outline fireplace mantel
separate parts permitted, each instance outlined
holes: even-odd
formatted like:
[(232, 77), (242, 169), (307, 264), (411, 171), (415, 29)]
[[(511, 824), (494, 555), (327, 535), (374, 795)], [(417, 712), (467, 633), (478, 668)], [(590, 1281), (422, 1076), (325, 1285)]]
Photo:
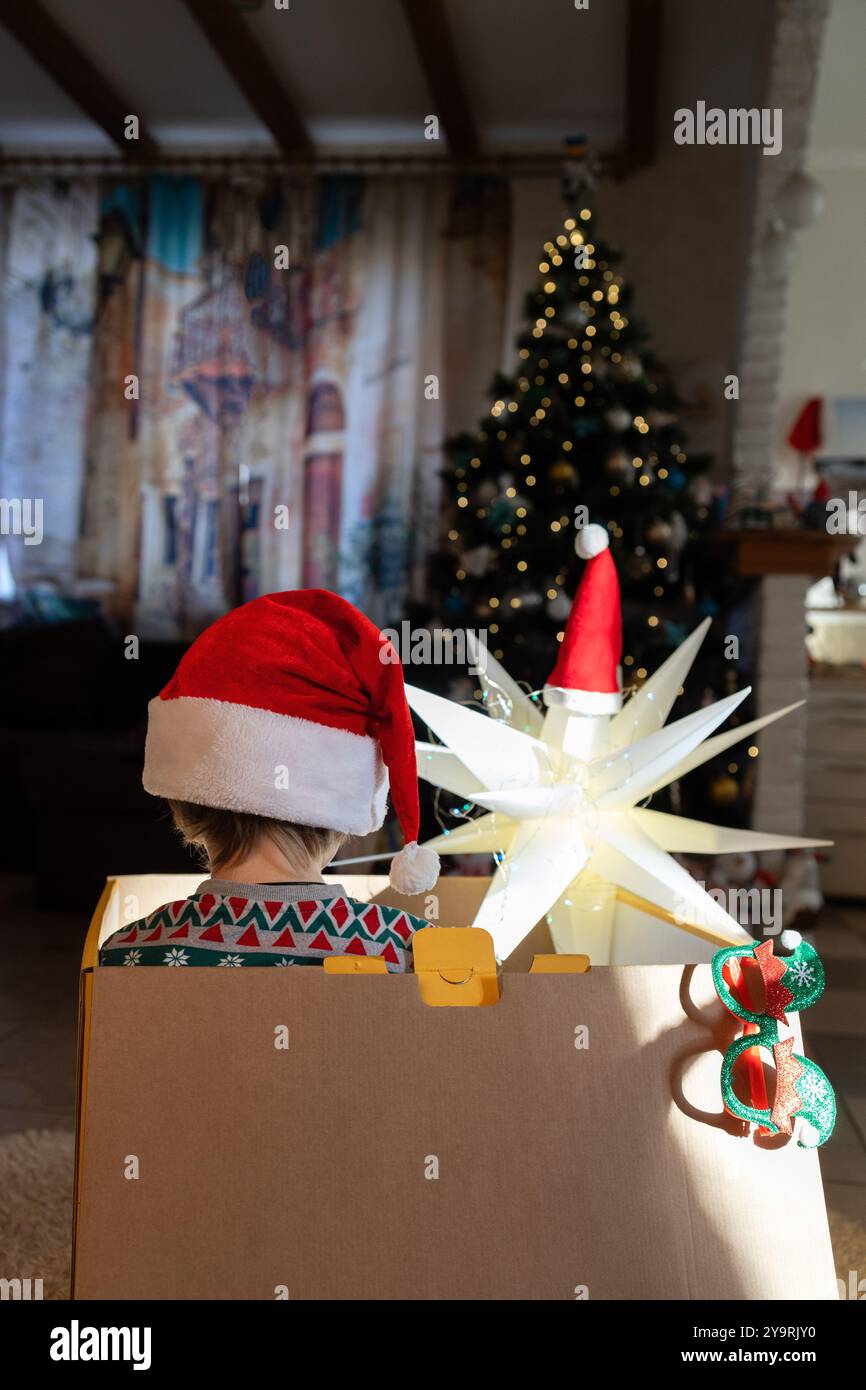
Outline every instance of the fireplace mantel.
[(841, 557), (851, 552), (859, 542), (859, 536), (829, 534), (825, 531), (809, 531), (792, 528), (784, 530), (746, 529), (720, 532), (716, 538), (717, 543), (726, 549), (735, 549), (735, 566), (738, 573), (744, 576), (801, 575), (814, 580), (833, 574)]

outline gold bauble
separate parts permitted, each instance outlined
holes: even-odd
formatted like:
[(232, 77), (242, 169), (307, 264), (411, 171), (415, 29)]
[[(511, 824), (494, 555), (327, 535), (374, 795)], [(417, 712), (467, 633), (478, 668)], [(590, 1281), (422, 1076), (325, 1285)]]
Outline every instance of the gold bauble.
[(628, 455), (622, 450), (618, 450), (613, 451), (605, 461), (604, 467), (607, 474), (612, 477), (621, 478), (627, 475), (632, 467), (631, 461)]
[(730, 774), (720, 774), (710, 785), (710, 796), (715, 805), (728, 806), (733, 804), (739, 799), (740, 789), (738, 782)]
[(662, 518), (656, 518), (647, 525), (645, 532), (646, 538), (651, 544), (665, 546), (671, 539), (673, 530), (670, 522)]

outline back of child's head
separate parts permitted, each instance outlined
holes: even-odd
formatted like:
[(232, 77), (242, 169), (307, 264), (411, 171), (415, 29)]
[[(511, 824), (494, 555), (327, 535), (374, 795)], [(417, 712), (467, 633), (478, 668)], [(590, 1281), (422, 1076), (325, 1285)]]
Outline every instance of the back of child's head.
[(178, 800), (168, 800), (174, 823), (185, 844), (194, 849), (210, 870), (216, 872), (243, 862), (270, 844), (293, 868), (321, 870), (334, 856), (347, 837), (343, 832), (282, 821), (249, 813), (210, 807)]
[(149, 706), (143, 782), (147, 791), (172, 803), (179, 830), (190, 843), (205, 847), (211, 870), (250, 860), (254, 843), (267, 855), (266, 840), (279, 847), (288, 864), (320, 869), (347, 835), (366, 836), (383, 826), (389, 794), (406, 843), (391, 861), (390, 880), (395, 889), (406, 894), (425, 892), (436, 883), (440, 862), (432, 848), (418, 844), (420, 817), (415, 740), (399, 659), (387, 637), (345, 599), (321, 589), (267, 594), (225, 614), (201, 634), (184, 655), (174, 676)]

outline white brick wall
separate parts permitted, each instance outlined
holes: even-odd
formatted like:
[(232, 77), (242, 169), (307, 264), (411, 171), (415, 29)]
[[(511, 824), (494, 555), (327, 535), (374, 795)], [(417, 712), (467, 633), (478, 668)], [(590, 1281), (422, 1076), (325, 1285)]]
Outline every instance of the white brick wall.
[[(783, 145), (778, 157), (756, 156), (756, 181), (738, 360), (741, 392), (733, 436), (733, 503), (759, 488), (770, 488), (774, 479), (789, 271), (783, 267), (769, 268), (763, 251), (776, 199), (783, 182), (803, 165), (814, 103), (821, 44), (831, 0), (776, 0), (776, 20), (765, 106), (783, 110)], [(808, 670), (805, 646), (804, 599), (810, 580), (807, 576), (773, 576), (763, 579), (756, 678), (758, 713), (763, 715), (808, 695)], [(806, 713), (803, 707), (761, 732), (753, 826), (771, 833), (804, 834), (806, 774)]]
[[(763, 715), (806, 697), (808, 692), (808, 667), (805, 645), (804, 599), (811, 580), (805, 576), (769, 576), (762, 581), (757, 672), (757, 713)], [(802, 835), (804, 831), (806, 758), (806, 711), (804, 707), (789, 714), (759, 734), (760, 754), (753, 818), (754, 828), (774, 833)]]
[(756, 177), (739, 352), (740, 399), (734, 427), (733, 448), (734, 502), (758, 487), (768, 487), (773, 483), (787, 303), (788, 269), (767, 266), (764, 248), (777, 195), (784, 181), (803, 165), (813, 110), (821, 44), (831, 0), (776, 0), (776, 24), (764, 107), (782, 109), (783, 137), (781, 153), (771, 157), (755, 152)]

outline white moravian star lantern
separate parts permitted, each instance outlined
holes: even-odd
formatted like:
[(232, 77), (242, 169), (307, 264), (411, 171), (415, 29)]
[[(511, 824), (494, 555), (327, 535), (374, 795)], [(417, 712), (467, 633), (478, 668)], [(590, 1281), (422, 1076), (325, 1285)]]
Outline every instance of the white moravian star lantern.
[(823, 842), (720, 827), (645, 808), (652, 793), (794, 708), (796, 704), (709, 738), (748, 695), (747, 688), (667, 725), (667, 718), (709, 626), (708, 618), (623, 705), (619, 667), (622, 647), (619, 584), (605, 528), (591, 524), (578, 532), (575, 549), (588, 562), (570, 612), (555, 668), (543, 690), (544, 712), (487, 652), (476, 652), (488, 714), (410, 686), (406, 688), (410, 705), (441, 742), (416, 743), (418, 773), (424, 779), (477, 805), (484, 812), (426, 843), (441, 854), (494, 853), (499, 863), (472, 925), (490, 931), (498, 958), (505, 960), (537, 923), (546, 917), (558, 952), (586, 952), (594, 963), (705, 961), (720, 946), (751, 942), (752, 936), (671, 855), (676, 853), (711, 854), (814, 846)]

